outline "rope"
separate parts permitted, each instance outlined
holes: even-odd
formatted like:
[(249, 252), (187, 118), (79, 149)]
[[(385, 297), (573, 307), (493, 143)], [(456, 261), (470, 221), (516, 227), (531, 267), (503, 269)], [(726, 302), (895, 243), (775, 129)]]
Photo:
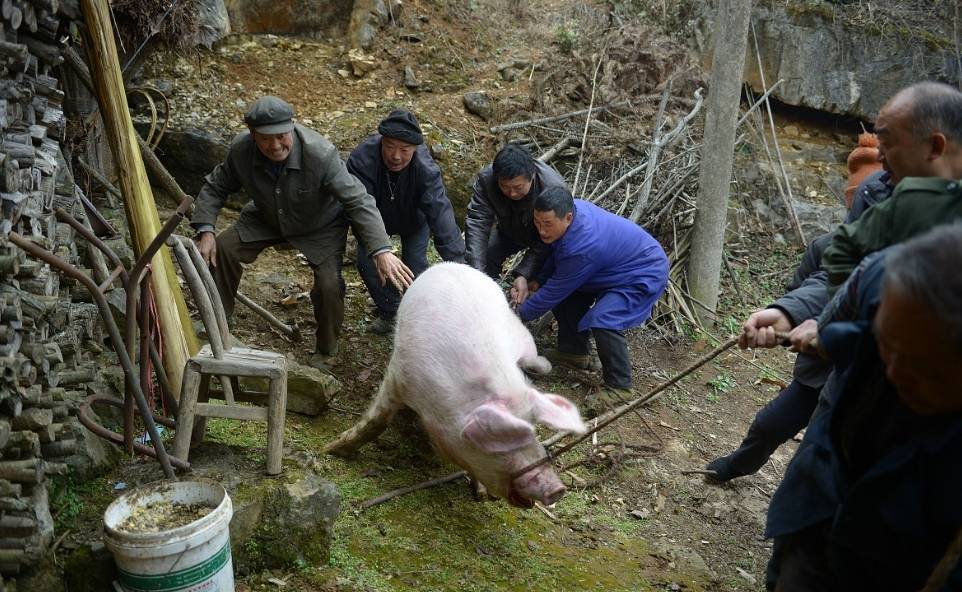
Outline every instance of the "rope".
[(530, 464), (510, 476), (513, 480), (547, 463), (569, 451), (585, 440), (638, 407), (651, 402), (658, 398), (663, 391), (672, 386), (738, 343), (738, 337), (734, 337), (725, 342), (701, 358), (672, 378), (660, 384), (646, 394), (600, 417), (596, 426), (571, 442), (562, 447), (553, 453), (549, 452), (542, 458)]

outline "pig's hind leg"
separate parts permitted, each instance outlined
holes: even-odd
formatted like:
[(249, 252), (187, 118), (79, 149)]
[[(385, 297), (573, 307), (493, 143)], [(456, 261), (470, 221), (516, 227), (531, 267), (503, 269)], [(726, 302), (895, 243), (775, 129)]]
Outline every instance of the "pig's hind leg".
[(377, 394), (375, 399), (357, 424), (342, 433), (332, 442), (324, 448), (323, 453), (344, 457), (354, 455), (362, 445), (375, 439), (385, 430), (394, 416), (404, 405), (401, 401), (398, 382), (394, 379), (394, 373), (389, 368)]

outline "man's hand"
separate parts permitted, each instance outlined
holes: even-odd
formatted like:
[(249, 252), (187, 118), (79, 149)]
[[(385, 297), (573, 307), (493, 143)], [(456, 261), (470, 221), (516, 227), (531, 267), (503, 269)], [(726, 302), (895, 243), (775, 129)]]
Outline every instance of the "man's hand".
[(389, 280), (401, 293), (408, 288), (414, 280), (414, 275), (408, 267), (397, 257), (392, 253), (387, 250), (374, 256), (374, 261), (382, 286)]
[(525, 277), (519, 275), (514, 281), (510, 291), (511, 304), (516, 307), (524, 303), (530, 294), (529, 283)]
[(797, 352), (815, 353), (817, 349), (818, 325), (816, 319), (809, 319), (799, 325), (789, 333), (788, 338), (792, 345), (791, 350)]
[(739, 339), (739, 345), (742, 349), (753, 348), (774, 348), (781, 342), (776, 336), (776, 332), (785, 333), (791, 330), (792, 326), (788, 317), (779, 309), (770, 308), (753, 312), (743, 325), (743, 332)]
[(197, 239), (197, 243), (198, 249), (204, 261), (210, 266), (216, 267), (216, 240), (213, 232), (203, 232)]

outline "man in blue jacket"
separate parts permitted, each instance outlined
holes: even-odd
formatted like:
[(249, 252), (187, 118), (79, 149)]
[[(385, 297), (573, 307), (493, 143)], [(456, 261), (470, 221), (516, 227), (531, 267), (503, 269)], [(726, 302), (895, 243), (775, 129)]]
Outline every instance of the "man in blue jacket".
[[(435, 247), (444, 261), (464, 262), (465, 244), (455, 220), (452, 206), (445, 189), (440, 170), (425, 145), (422, 130), (412, 113), (402, 110), (394, 110), (378, 125), (378, 133), (368, 137), (353, 150), (347, 162), (347, 170), (360, 180), (375, 200), (388, 235), (400, 235), (402, 260), (416, 277), (428, 267), (427, 252), (429, 238), (433, 234)], [(357, 268), (377, 308), (377, 317), (371, 325), (371, 331), (377, 334), (391, 333), (401, 296), (394, 286), (381, 281), (372, 259), (368, 255), (360, 234), (356, 234), (360, 240), (357, 255)]]
[(644, 230), (628, 220), (582, 200), (574, 200), (570, 192), (562, 187), (547, 187), (534, 202), (534, 223), (549, 252), (537, 280), (512, 287), (512, 297), (523, 320), (533, 320), (552, 310), (558, 322), (558, 349), (549, 359), (574, 362), (582, 367), (589, 352), (589, 332), (594, 337), (602, 368), (605, 388), (586, 399), (585, 410), (596, 415), (609, 405), (631, 399), (631, 367), (624, 330), (642, 325), (648, 319), (654, 305), (666, 288), (668, 277), (668, 260), (660, 244)]
[[(947, 549), (962, 527), (962, 391), (962, 274), (956, 272), (962, 264), (962, 225), (944, 226), (888, 250), (859, 267), (848, 280), (855, 320), (834, 322), (819, 329), (819, 342), (835, 363), (839, 387), (826, 390), (825, 410), (814, 415), (804, 438), (771, 502), (765, 534), (776, 541), (769, 566), (768, 589), (780, 591), (884, 590), (917, 591), (930, 581), (926, 590), (962, 590), (962, 571)], [(949, 555), (942, 582), (929, 580), (939, 561)]]

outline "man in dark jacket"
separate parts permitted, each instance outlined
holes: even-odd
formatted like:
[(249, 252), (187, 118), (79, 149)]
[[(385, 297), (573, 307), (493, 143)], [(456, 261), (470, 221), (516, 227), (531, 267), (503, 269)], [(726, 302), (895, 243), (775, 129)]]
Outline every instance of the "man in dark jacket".
[(526, 248), (528, 252), (511, 273), (516, 276), (515, 286), (526, 290), (527, 280), (533, 279), (545, 257), (545, 249), (533, 224), (533, 205), (538, 196), (549, 186), (565, 187), (564, 179), (552, 167), (534, 159), (524, 147), (516, 144), (508, 144), (499, 151), (491, 165), (481, 170), (474, 183), (472, 198), (469, 203), (465, 223), (466, 263), (496, 279), (501, 276), (503, 263), (510, 256)]
[[(885, 201), (893, 194), (895, 184), (907, 177), (962, 174), (957, 158), (959, 144), (954, 140), (962, 131), (957, 113), (962, 109), (962, 93), (945, 85), (922, 83), (899, 92), (880, 111), (876, 124), (880, 142), (880, 158), (884, 170), (868, 177), (855, 191), (854, 202), (844, 225), (834, 232), (817, 239), (806, 252), (795, 278), (797, 286), (766, 309), (753, 313), (743, 327), (741, 347), (775, 347), (778, 343), (775, 332), (789, 332), (793, 347), (801, 352), (796, 360), (793, 381), (757, 414), (741, 446), (731, 454), (714, 460), (705, 467), (713, 480), (722, 481), (756, 472), (776, 448), (806, 425), (817, 403), (817, 398), (832, 368), (807, 349), (817, 330), (816, 319), (829, 302), (829, 274), (833, 272), (835, 282), (843, 281), (868, 249), (855, 248), (860, 244), (875, 243), (874, 250), (898, 242), (892, 238), (881, 240), (879, 213), (888, 211), (893, 205)], [(936, 195), (950, 181), (910, 179), (899, 189), (919, 188), (912, 202), (918, 205), (918, 213), (914, 216), (900, 215), (899, 225), (904, 226), (917, 215), (928, 220), (910, 233), (899, 235), (898, 241), (931, 227), (938, 220), (952, 219), (953, 197)], [(814, 265), (833, 243), (836, 254), (829, 256), (827, 268), (820, 269)], [(840, 262), (846, 252), (852, 259)], [(928, 200), (933, 195), (941, 206)], [(854, 232), (866, 224), (869, 228)], [(799, 276), (807, 278), (798, 284)], [(848, 249), (853, 239), (857, 244)]]
[(637, 224), (583, 200), (575, 200), (564, 187), (549, 187), (540, 194), (534, 204), (534, 219), (541, 241), (547, 245), (549, 254), (536, 280), (528, 283), (531, 294), (512, 289), (512, 297), (523, 321), (536, 319), (551, 310), (558, 322), (558, 353), (587, 358), (590, 335), (594, 337), (605, 386), (600, 392), (589, 395), (584, 404), (588, 415), (601, 413), (608, 406), (631, 399), (631, 367), (624, 330), (642, 325), (649, 318), (652, 308), (666, 288), (668, 279), (668, 260), (660, 244)]
[[(741, 445), (732, 453), (709, 462), (705, 468), (709, 479), (716, 482), (726, 482), (734, 478), (753, 474), (761, 468), (776, 449), (804, 428), (817, 404), (818, 396), (831, 371), (831, 364), (814, 353), (801, 352), (795, 360), (792, 381), (756, 414)], [(829, 232), (813, 240), (806, 250), (788, 286), (788, 292), (765, 309), (755, 312), (745, 324), (760, 328), (766, 322), (786, 332), (819, 315), (828, 303), (828, 294), (826, 290), (827, 275), (820, 267), (823, 252), (832, 239), (834, 232)], [(883, 173), (877, 173), (867, 178), (855, 191), (851, 209), (861, 212), (890, 196), (892, 187), (880, 179)], [(743, 334), (741, 346), (749, 347), (748, 334)]]
[[(314, 273), (314, 284), (311, 295), (317, 327), (315, 352), (311, 359), (311, 365), (326, 370), (328, 359), (337, 353), (339, 336), (344, 314), (343, 302), (344, 288), (340, 267), (346, 242), (347, 222), (345, 211), (360, 231), (383, 281), (390, 281), (401, 288), (413, 281), (412, 273), (391, 251), (391, 244), (373, 199), (356, 178), (349, 174), (333, 145), (321, 135), (293, 122), (293, 108), (279, 97), (265, 96), (253, 102), (244, 118), (249, 130), (233, 138), (226, 161), (213, 169), (199, 193), (191, 223), (197, 232), (199, 250), (207, 262), (213, 266), (213, 275), (226, 312), (231, 316), (235, 295), (243, 272), (242, 263), (252, 263), (264, 248), (288, 242), (305, 255)], [(214, 229), (219, 212), (229, 195), (243, 189), (251, 199), (235, 224), (214, 237)]]
[(769, 567), (768, 589), (781, 591), (890, 590), (895, 592), (920, 590), (928, 580), (934, 591), (962, 590), (962, 571), (955, 556), (937, 583), (929, 579), (962, 525), (962, 461), (959, 454), (962, 444), (962, 294), (962, 225), (943, 226), (887, 251), (860, 267), (849, 281), (855, 281), (855, 321), (830, 323), (819, 331), (819, 342), (835, 363), (840, 387), (828, 391), (825, 411), (814, 415), (802, 442), (770, 504), (765, 535), (776, 539)]
[[(400, 235), (402, 258), (415, 277), (428, 268), (427, 251), (429, 238), (433, 234), (435, 247), (444, 261), (464, 262), (465, 246), (443, 183), (441, 172), (424, 143), (422, 130), (412, 114), (403, 110), (395, 110), (379, 124), (378, 131), (361, 142), (352, 152), (347, 162), (347, 170), (360, 180), (375, 200), (388, 235)], [(359, 236), (357, 255), (357, 268), (377, 308), (377, 317), (370, 327), (375, 334), (391, 333), (401, 294), (392, 285), (382, 284), (364, 243)]]

